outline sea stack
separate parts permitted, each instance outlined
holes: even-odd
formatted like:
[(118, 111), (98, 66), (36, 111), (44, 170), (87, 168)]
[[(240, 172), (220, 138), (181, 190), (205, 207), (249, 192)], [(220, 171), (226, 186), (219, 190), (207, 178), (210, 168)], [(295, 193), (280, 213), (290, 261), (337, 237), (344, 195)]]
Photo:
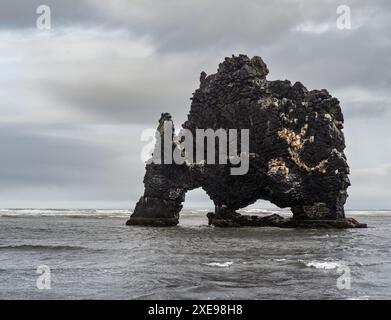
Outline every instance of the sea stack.
[[(200, 86), (193, 95), (191, 107), (187, 120), (181, 127), (196, 135), (197, 129), (228, 130), (236, 129), (239, 136), (242, 129), (249, 129), (249, 144), (246, 150), (238, 146), (238, 154), (248, 156), (248, 169), (245, 174), (232, 174), (233, 163), (219, 164), (210, 163), (205, 156), (205, 161), (193, 161), (194, 155), (181, 149), (183, 138), (175, 135), (171, 115), (166, 113), (161, 115), (156, 135), (164, 141), (154, 149), (161, 161), (147, 162), (144, 180), (145, 190), (127, 224), (132, 225), (171, 226), (178, 224), (179, 215), (187, 191), (200, 187), (204, 189), (214, 203), (215, 211), (208, 213), (209, 224), (218, 227), (263, 226), (315, 228), (340, 228), (367, 227), (353, 219), (345, 217), (344, 206), (347, 196), (349, 167), (344, 153), (345, 141), (342, 129), (344, 120), (338, 99), (330, 95), (326, 89), (308, 91), (299, 81), (293, 84), (287, 80), (268, 81), (266, 77), (269, 71), (263, 60), (257, 56), (250, 58), (245, 55), (228, 57), (219, 65), (217, 73), (209, 75), (202, 71), (200, 78)], [(275, 215), (264, 217), (242, 215), (236, 211), (253, 203), (259, 199), (267, 200), (281, 208), (290, 208), (293, 214), (290, 219)], [(179, 152), (187, 159), (182, 163), (165, 163), (163, 155), (167, 150), (164, 145), (172, 152)], [(170, 140), (163, 132), (163, 126), (171, 123)], [(194, 138), (194, 150), (198, 147)]]

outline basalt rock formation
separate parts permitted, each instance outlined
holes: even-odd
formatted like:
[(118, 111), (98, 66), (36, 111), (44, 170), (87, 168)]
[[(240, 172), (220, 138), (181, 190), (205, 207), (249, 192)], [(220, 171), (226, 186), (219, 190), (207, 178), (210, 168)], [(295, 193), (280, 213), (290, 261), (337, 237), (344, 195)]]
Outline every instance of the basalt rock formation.
[[(249, 129), (249, 151), (244, 153), (249, 157), (248, 173), (241, 175), (232, 175), (230, 170), (235, 164), (211, 164), (206, 161), (177, 163), (162, 163), (149, 162), (146, 166), (146, 172), (144, 180), (145, 190), (127, 224), (134, 225), (170, 226), (178, 224), (179, 214), (187, 191), (200, 187), (204, 189), (214, 203), (216, 212), (208, 213), (209, 224), (220, 227), (233, 226), (267, 226), (312, 228), (317, 227), (337, 228), (366, 227), (353, 219), (345, 219), (344, 206), (347, 196), (349, 168), (344, 154), (345, 142), (342, 130), (344, 121), (338, 99), (331, 96), (325, 89), (308, 91), (299, 81), (293, 84), (287, 80), (268, 81), (266, 77), (269, 71), (266, 65), (260, 57), (249, 58), (244, 55), (228, 57), (219, 66), (216, 74), (208, 75), (201, 73), (200, 86), (193, 95), (188, 120), (181, 126), (195, 134), (197, 129)], [(240, 215), (237, 210), (253, 203), (259, 199), (268, 200), (279, 207), (292, 209), (293, 217), (288, 219), (275, 215), (265, 217)], [(164, 113), (159, 121), (157, 135), (163, 136), (163, 125), (168, 122), (172, 123), (171, 115)], [(181, 148), (173, 129), (172, 134), (173, 141), (162, 141), (172, 144), (172, 151)]]

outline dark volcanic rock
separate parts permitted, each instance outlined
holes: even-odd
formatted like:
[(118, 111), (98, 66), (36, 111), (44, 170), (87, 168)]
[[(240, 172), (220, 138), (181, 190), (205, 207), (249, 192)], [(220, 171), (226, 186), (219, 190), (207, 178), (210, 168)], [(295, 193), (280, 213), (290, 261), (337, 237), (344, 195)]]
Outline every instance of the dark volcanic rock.
[(209, 225), (213, 225), (216, 227), (269, 227), (292, 228), (337, 228), (341, 229), (346, 228), (365, 228), (368, 226), (359, 222), (352, 218), (337, 219), (317, 220), (306, 220), (290, 218), (285, 218), (276, 214), (273, 214), (268, 216), (262, 217), (254, 215), (240, 215), (228, 218), (224, 218), (210, 211), (207, 215), (209, 221)]
[[(351, 219), (345, 219), (344, 209), (347, 193), (349, 168), (344, 153), (343, 117), (338, 100), (323, 89), (308, 91), (299, 81), (293, 84), (289, 81), (267, 81), (268, 68), (260, 57), (249, 58), (244, 55), (228, 57), (219, 66), (217, 73), (208, 76), (202, 71), (200, 78), (200, 88), (195, 91), (187, 121), (181, 126), (196, 135), (196, 129), (249, 129), (249, 150), (246, 154), (249, 158), (249, 171), (243, 175), (231, 175), (232, 164), (212, 164), (207, 161), (195, 162), (187, 161), (182, 164), (165, 164), (162, 156), (163, 164), (147, 163), (144, 181), (146, 191), (137, 204), (128, 224), (169, 226), (178, 224), (179, 213), (187, 191), (202, 187), (214, 202), (216, 212), (208, 214), (210, 224), (217, 226), (267, 226), (292, 227), (357, 227), (362, 225)], [(287, 219), (274, 215), (270, 217), (242, 216), (236, 210), (247, 206), (259, 199), (268, 200), (281, 208), (289, 207), (293, 213), (293, 219)], [(172, 122), (171, 115), (164, 113), (160, 119), (157, 135), (163, 136), (163, 123)], [(163, 140), (172, 145), (171, 151), (180, 147), (173, 130), (172, 136), (175, 142)]]

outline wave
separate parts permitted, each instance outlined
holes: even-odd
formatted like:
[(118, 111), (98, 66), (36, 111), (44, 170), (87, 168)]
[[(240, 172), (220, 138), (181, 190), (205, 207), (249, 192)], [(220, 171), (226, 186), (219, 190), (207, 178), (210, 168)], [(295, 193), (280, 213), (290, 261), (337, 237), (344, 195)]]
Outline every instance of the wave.
[(347, 298), (347, 300), (369, 300), (371, 297), (367, 295), (363, 295), (365, 296), (350, 297)]
[(34, 250), (62, 250), (77, 250), (86, 249), (83, 247), (77, 246), (57, 245), (34, 245), (22, 244), (20, 245), (0, 245), (0, 250), (27, 250), (25, 251)]
[(127, 210), (121, 209), (117, 210), (109, 209), (0, 209), (0, 217), (59, 217), (82, 218), (127, 218), (132, 212), (131, 210)]
[(336, 269), (345, 266), (345, 265), (343, 262), (339, 261), (321, 261), (313, 260), (309, 261), (299, 260), (300, 263), (305, 265), (307, 267), (311, 267), (311, 268), (327, 270)]
[(347, 217), (352, 216), (370, 216), (387, 217), (391, 217), (391, 211), (389, 210), (364, 210), (358, 211), (360, 210), (351, 210), (353, 211), (348, 210), (347, 209), (345, 213)]
[(277, 262), (283, 262), (288, 260), (285, 258), (278, 258), (276, 259), (272, 259)]
[(234, 263), (231, 261), (227, 261), (229, 262), (219, 262), (203, 263), (203, 264), (208, 266), (215, 267), (229, 267)]

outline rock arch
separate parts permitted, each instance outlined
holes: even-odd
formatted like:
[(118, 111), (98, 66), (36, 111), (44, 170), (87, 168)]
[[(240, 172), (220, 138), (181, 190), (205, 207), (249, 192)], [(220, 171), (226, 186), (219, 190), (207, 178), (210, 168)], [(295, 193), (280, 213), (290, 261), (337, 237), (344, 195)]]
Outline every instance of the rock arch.
[[(208, 213), (209, 223), (216, 226), (259, 226), (300, 227), (365, 227), (353, 219), (345, 219), (344, 206), (347, 196), (349, 168), (344, 154), (345, 142), (342, 130), (344, 121), (339, 102), (325, 90), (307, 90), (299, 81), (292, 85), (290, 81), (267, 81), (268, 68), (260, 57), (249, 58), (244, 55), (228, 57), (219, 66), (217, 73), (208, 76), (202, 71), (200, 79), (200, 88), (195, 91), (187, 121), (181, 126), (194, 133), (199, 129), (249, 129), (250, 134), (249, 149), (249, 171), (243, 175), (230, 175), (231, 165), (200, 163), (163, 163), (164, 143), (171, 144), (170, 152), (180, 148), (172, 130), (172, 141), (163, 140), (163, 144), (156, 147), (161, 153), (161, 163), (147, 163), (144, 181), (145, 190), (127, 224), (132, 225), (172, 226), (177, 224), (186, 192), (202, 186), (215, 205), (215, 212)], [(293, 219), (286, 219), (276, 215), (264, 218), (242, 215), (235, 211), (253, 203), (259, 199), (267, 200), (281, 208), (289, 207), (293, 213)], [(163, 138), (163, 125), (168, 122), (172, 123), (171, 115), (165, 113), (160, 117), (157, 134)]]

